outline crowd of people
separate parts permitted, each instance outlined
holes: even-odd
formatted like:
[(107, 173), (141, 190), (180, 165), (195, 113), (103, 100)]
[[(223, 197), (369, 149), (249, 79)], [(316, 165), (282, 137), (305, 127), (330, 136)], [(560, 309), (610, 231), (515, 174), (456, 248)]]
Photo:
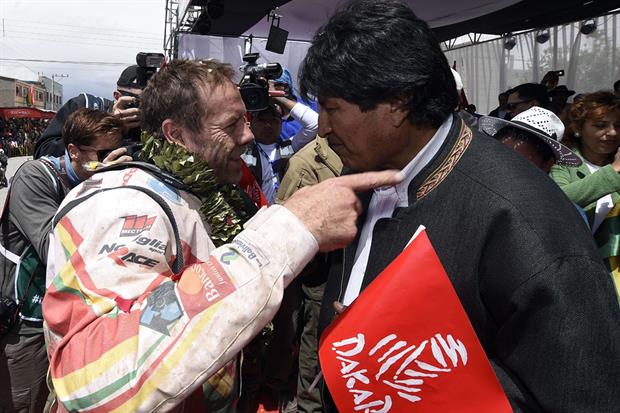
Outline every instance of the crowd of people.
[[(584, 91), (578, 96), (555, 79), (515, 86), (499, 95), (499, 106), (487, 116), (477, 115), (474, 106), (460, 104), (462, 82), (450, 67), (430, 28), (403, 3), (393, 0), (354, 0), (334, 14), (315, 36), (302, 65), (297, 89), (288, 71), (269, 82), (270, 105), (248, 113), (228, 64), (214, 61), (173, 60), (142, 85), (135, 65), (120, 73), (112, 102), (85, 93), (66, 102), (42, 134), (33, 122), (22, 124), (24, 142), (36, 140), (35, 158), (16, 171), (1, 219), (0, 326), (0, 412), (128, 411), (255, 412), (261, 407), (278, 412), (341, 412), (341, 391), (323, 377), (325, 360), (318, 357), (320, 339), (407, 246), (423, 225), (510, 408), (515, 412), (614, 412), (620, 404), (620, 243), (620, 82), (610, 91)], [(362, 394), (354, 393), (359, 412), (390, 412), (389, 396), (364, 408)], [(353, 393), (352, 366), (341, 359), (346, 394)], [(412, 314), (400, 314), (396, 329), (405, 329)], [(393, 347), (392, 364), (405, 346), (404, 340)], [(4, 137), (16, 124), (0, 124)], [(437, 368), (411, 377), (432, 377)], [(395, 385), (403, 391), (412, 380)]]
[(7, 118), (9, 119), (0, 118), (0, 147), (9, 157), (18, 156), (28, 156), (33, 154), (34, 145), (42, 135), (43, 131), (47, 128), (48, 120), (44, 119), (16, 118)]

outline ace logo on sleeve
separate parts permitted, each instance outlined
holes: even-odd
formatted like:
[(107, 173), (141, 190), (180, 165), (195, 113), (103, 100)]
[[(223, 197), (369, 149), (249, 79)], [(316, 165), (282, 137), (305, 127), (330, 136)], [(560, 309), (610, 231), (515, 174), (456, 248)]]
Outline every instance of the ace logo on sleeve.
[(422, 231), (388, 267), (371, 283), (344, 313), (337, 318), (321, 337), (319, 353), (323, 375), (339, 411), (373, 413), (401, 412), (422, 413), (438, 412), (481, 413), (508, 413), (512, 410), (445, 271), (425, 231)]

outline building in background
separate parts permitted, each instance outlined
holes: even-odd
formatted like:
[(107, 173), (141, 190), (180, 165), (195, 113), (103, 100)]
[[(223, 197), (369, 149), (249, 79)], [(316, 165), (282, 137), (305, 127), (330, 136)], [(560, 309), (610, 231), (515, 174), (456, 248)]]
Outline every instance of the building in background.
[(40, 76), (38, 81), (27, 81), (6, 77), (0, 76), (0, 107), (26, 107), (35, 108), (43, 110), (56, 110), (62, 106), (63, 100), (63, 92), (62, 85), (44, 76)]
[(45, 109), (50, 110), (56, 111), (62, 106), (63, 100), (63, 85), (56, 81), (45, 76), (39, 75), (39, 83), (43, 84), (46, 90)]

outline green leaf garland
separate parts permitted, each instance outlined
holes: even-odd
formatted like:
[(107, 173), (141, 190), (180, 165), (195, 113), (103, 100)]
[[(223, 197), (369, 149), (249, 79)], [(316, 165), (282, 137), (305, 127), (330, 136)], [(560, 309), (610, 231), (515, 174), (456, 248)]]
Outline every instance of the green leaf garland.
[(201, 159), (180, 146), (169, 142), (164, 139), (157, 138), (143, 131), (141, 138), (143, 145), (140, 157), (144, 161), (154, 164), (161, 169), (173, 175), (185, 183), (195, 195), (199, 197), (202, 203), (199, 211), (210, 227), (210, 236), (216, 247), (231, 241), (242, 229), (243, 224), (248, 220), (240, 190), (236, 185), (218, 185), (214, 171), (209, 166), (206, 160)]

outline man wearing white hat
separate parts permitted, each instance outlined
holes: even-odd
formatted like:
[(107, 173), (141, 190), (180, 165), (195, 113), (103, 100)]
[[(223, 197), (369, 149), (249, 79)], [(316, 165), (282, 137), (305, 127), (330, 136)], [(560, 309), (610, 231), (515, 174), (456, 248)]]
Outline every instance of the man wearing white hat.
[(479, 130), (493, 137), (522, 155), (548, 174), (553, 164), (575, 167), (581, 165), (582, 160), (568, 148), (559, 142), (564, 132), (564, 126), (561, 120), (552, 112), (537, 105), (515, 116), (511, 121), (491, 116), (484, 116), (479, 121)]

